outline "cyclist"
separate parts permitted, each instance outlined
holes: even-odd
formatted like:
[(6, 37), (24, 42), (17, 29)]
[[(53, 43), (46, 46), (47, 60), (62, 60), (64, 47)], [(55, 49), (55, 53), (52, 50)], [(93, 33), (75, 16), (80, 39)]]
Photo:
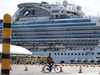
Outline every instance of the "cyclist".
[(54, 62), (54, 61), (51, 56), (51, 53), (49, 53), (49, 56), (47, 58), (47, 62), (50, 66), (49, 72), (50, 71), (51, 73), (51, 67), (53, 66)]

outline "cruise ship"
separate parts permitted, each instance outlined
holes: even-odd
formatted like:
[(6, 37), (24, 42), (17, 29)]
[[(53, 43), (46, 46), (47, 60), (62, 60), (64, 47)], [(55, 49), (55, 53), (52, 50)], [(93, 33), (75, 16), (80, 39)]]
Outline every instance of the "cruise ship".
[[(19, 8), (12, 17), (12, 24), (11, 28), (12, 28), (11, 40), (11, 44), (21, 46), (27, 49), (32, 52), (33, 55), (48, 56), (50, 52), (52, 54), (52, 58), (58, 63), (62, 62), (63, 63), (100, 63), (100, 17), (96, 16), (98, 17), (85, 16), (85, 14), (82, 10), (82, 7), (74, 4), (70, 4), (66, 1), (64, 1), (61, 3), (58, 2), (54, 4), (50, 4), (46, 2), (42, 1), (41, 3), (24, 3), (18, 4), (18, 8)], [(2, 29), (3, 25), (2, 20), (0, 20), (0, 43), (2, 43)]]

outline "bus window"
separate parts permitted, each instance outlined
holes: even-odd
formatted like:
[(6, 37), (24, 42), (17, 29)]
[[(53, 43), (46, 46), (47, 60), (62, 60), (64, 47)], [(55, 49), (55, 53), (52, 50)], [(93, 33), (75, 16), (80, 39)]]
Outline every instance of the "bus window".
[(16, 57), (12, 57), (12, 60), (16, 60)]
[(25, 58), (30, 58), (27, 56), (25, 56)]
[(41, 58), (39, 57), (38, 57), (39, 59)]
[(31, 58), (34, 58), (34, 56), (31, 56)]

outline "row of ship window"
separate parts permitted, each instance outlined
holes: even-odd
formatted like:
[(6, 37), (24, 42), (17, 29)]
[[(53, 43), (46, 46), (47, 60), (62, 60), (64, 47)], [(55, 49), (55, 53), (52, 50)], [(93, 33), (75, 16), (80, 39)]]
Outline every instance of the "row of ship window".
[(42, 33), (38, 34), (26, 34), (28, 33), (24, 34), (12, 34), (12, 36), (16, 36), (14, 35), (18, 36), (22, 36), (26, 35), (24, 36), (33, 35), (70, 35), (74, 34), (72, 35), (79, 34), (77, 35), (82, 34), (96, 34), (94, 35), (99, 34), (100, 34), (100, 33), (94, 33), (96, 32), (92, 33), (67, 33), (69, 34), (65, 33), (54, 33), (56, 34), (52, 33), (48, 33), (40, 34)]
[[(49, 27), (66, 27), (79, 26), (96, 26), (96, 23), (87, 23), (85, 24), (71, 24), (59, 25), (46, 25), (34, 26), (22, 26), (14, 27), (16, 26), (13, 27), (12, 25), (12, 29), (15, 29), (19, 28), (23, 29), (24, 28), (40, 28), (44, 27), (42, 28)], [(0, 27), (1, 30), (3, 28), (1, 27)]]
[[(39, 38), (38, 37), (36, 38), (31, 38), (33, 37), (29, 38), (30, 37), (24, 38), (25, 37), (21, 38), (16, 37), (18, 38), (13, 37), (15, 38), (12, 37), (11, 39), (12, 43), (13, 41), (17, 43), (22, 42), (31, 42), (29, 43), (34, 42), (75, 42), (73, 41), (67, 41), (63, 40), (64, 39), (68, 39), (66, 38), (41, 38), (43, 37)], [(86, 40), (88, 41), (83, 40), (85, 41), (74, 41), (77, 42), (97, 42), (95, 41), (90, 40), (92, 41), (90, 41)], [(51, 40), (53, 39), (62, 39), (62, 40)], [(96, 39), (100, 38), (100, 37), (95, 37), (95, 39)], [(80, 37), (77, 39), (82, 39)], [(3, 38), (1, 37), (0, 37), (1, 40)], [(92, 36), (91, 40), (93, 38)], [(72, 38), (71, 36), (70, 38)], [(74, 38), (73, 37), (73, 39), (74, 39)], [(41, 40), (42, 39), (44, 40)], [(48, 40), (47, 41), (47, 39), (48, 39)]]
[[(83, 50), (93, 50), (93, 48), (83, 48)], [(79, 50), (81, 49), (76, 49), (72, 48), (74, 49), (70, 48), (68, 49), (71, 50)], [(58, 50), (62, 50), (60, 51), (64, 50), (65, 51), (67, 49), (56, 49)]]
[(44, 35), (42, 36), (39, 37), (39, 36), (34, 37), (36, 36), (29, 37), (29, 36), (26, 37), (24, 36), (15, 37), (15, 36), (11, 38), (19, 38), (17, 39), (21, 38), (19, 39), (24, 39), (24, 37), (26, 38), (35, 39), (52, 39), (56, 38), (57, 39), (62, 38), (66, 39), (67, 38), (100, 38), (99, 34), (98, 36), (91, 35), (93, 36), (72, 36), (74, 35), (70, 36), (66, 36), (68, 35), (62, 36), (58, 35), (60, 36), (54, 36), (50, 35), (52, 36), (46, 36)]
[[(43, 50), (44, 52), (47, 52), (47, 50), (45, 49)], [(34, 51), (42, 51), (39, 49), (39, 50), (34, 50)], [(59, 50), (59, 51), (66, 51), (66, 50)], [(74, 50), (79, 50), (79, 49), (74, 49)], [(53, 51), (53, 50), (49, 50), (49, 51)], [(58, 50), (54, 50), (54, 51), (58, 51)], [(71, 51), (72, 49), (70, 49)], [(32, 49), (33, 50), (33, 49)], [(92, 50), (92, 49), (91, 49)]]
[[(71, 24), (59, 25), (46, 25), (34, 26), (22, 26), (16, 27), (12, 27), (12, 29), (23, 28), (41, 28), (54, 27), (66, 27), (79, 26), (96, 26), (96, 23), (92, 23), (88, 24), (89, 23), (85, 24)], [(1, 27), (0, 27), (1, 30), (3, 28)]]
[[(56, 39), (52, 40), (48, 39), (49, 40), (45, 39), (38, 39), (36, 40), (30, 39), (30, 41), (38, 41), (36, 42), (42, 41), (40, 42), (45, 41), (58, 41), (71, 42), (94, 42), (99, 40), (63, 40), (65, 39), (59, 40)], [(20, 39), (19, 40), (20, 42)]]
[[(42, 28), (41, 30), (31, 30), (31, 29), (29, 30), (28, 28), (27, 30), (29, 30), (29, 31), (27, 31), (27, 32), (50, 32), (50, 31), (82, 31), (82, 30), (100, 30), (100, 27), (97, 28), (75, 28), (75, 29), (50, 29), (50, 30), (46, 30), (47, 29), (43, 30)], [(15, 34), (16, 32), (26, 32), (25, 29), (23, 31), (22, 30), (21, 31), (19, 30), (19, 31), (12, 31), (12, 33), (14, 32)], [(30, 30), (31, 30), (31, 31)]]
[[(54, 55), (87, 55), (87, 53), (67, 53), (69, 54), (65, 53), (54, 53)], [(92, 54), (93, 55), (94, 55), (93, 51)], [(98, 55), (100, 55), (99, 53)]]
[[(40, 42), (45, 41), (58, 41), (71, 42), (75, 42), (73, 41), (77, 42), (81, 41), (79, 42), (86, 42), (84, 41), (89, 42), (89, 41), (92, 42), (98, 41), (98, 39), (93, 40), (95, 39), (91, 40), (93, 39), (88, 40), (86, 39), (82, 40), (84, 39), (80, 40), (82, 39), (78, 40), (67, 40), (61, 39), (63, 40), (57, 39), (35, 39), (37, 40), (31, 39), (26, 40), (28, 39), (25, 39), (25, 40), (30, 41), (36, 41), (37, 42), (42, 41)], [(18, 39), (20, 42), (21, 40), (22, 39)], [(13, 39), (14, 41), (14, 38)], [(16, 39), (16, 40), (17, 40), (17, 39)], [(23, 41), (24, 41), (24, 40), (23, 40)]]
[[(86, 43), (82, 44), (84, 43), (79, 44), (73, 43), (74, 44), (69, 43), (65, 45), (68, 46), (72, 46), (70, 45), (77, 46), (89, 46), (87, 45), (91, 46), (94, 45), (95, 46), (99, 44), (94, 44)], [(10, 43), (16, 43), (14, 42), (16, 41), (12, 42)], [(24, 43), (25, 41), (20, 41)], [(28, 41), (26, 41), (26, 42), (27, 42)], [(34, 42), (34, 41), (33, 40), (33, 42)], [(55, 44), (55, 46), (56, 46), (56, 45)], [(60, 46), (61, 46), (61, 45), (60, 44)], [(57, 47), (58, 47), (58, 46), (57, 45)]]
[[(64, 39), (66, 40), (62, 39), (63, 40), (59, 39), (39, 39), (33, 40), (35, 39), (29, 39), (29, 41), (58, 41), (71, 42), (75, 42), (73, 41), (77, 42), (81, 41), (79, 42), (85, 42), (86, 41), (87, 42), (92, 41), (90, 42), (94, 41), (92, 42), (97, 41), (99, 40), (97, 39), (93, 40), (95, 39), (89, 39), (91, 40), (86, 39), (82, 40), (84, 39), (76, 40), (68, 40)], [(18, 39), (19, 41), (22, 39)], [(25, 40), (27, 40), (26, 38)], [(13, 37), (13, 39), (14, 39), (14, 38)], [(24, 40), (23, 39), (23, 41), (24, 41)], [(17, 40), (17, 39), (16, 39), (16, 40)]]
[(27, 24), (43, 24), (56, 23), (69, 23), (82, 22), (90, 22), (92, 20), (66, 20), (62, 21), (53, 21), (49, 22), (51, 21), (45, 22), (31, 22)]
[[(54, 55), (87, 55), (87, 53), (54, 53)], [(100, 52), (97, 52), (97, 55), (100, 55)], [(92, 55), (94, 55), (94, 53), (92, 51)]]
[[(35, 32), (33, 33), (38, 32), (44, 32), (57, 31), (66, 31), (64, 32), (69, 31), (76, 31), (89, 30), (100, 30), (99, 26), (98, 28), (91, 29), (93, 28), (89, 29), (65, 29), (61, 30), (61, 29), (56, 30), (50, 29), (52, 30), (39, 30), (33, 31), (34, 30), (29, 31), (31, 30), (27, 31), (28, 32)], [(22, 31), (18, 30), (20, 31), (12, 31), (12, 33), (17, 33), (15, 32), (20, 33), (22, 32), (25, 33), (27, 32), (26, 31)], [(25, 30), (25, 29), (24, 28), (24, 30)], [(28, 30), (28, 29), (27, 28), (27, 30)], [(96, 32), (95, 31), (95, 33), (96, 33)]]
[[(59, 32), (58, 33), (54, 33), (52, 32), (52, 33), (49, 33), (49, 32), (48, 33), (46, 32), (46, 33), (38, 33), (36, 32), (36, 33), (35, 32), (28, 34), (27, 33), (25, 34), (14, 33), (12, 35), (19, 35), (19, 36), (22, 36), (22, 35), (64, 35), (64, 34), (71, 35), (71, 34), (100, 34), (99, 32), (91, 32), (89, 33), (87, 32), (87, 33), (84, 33), (82, 32), (82, 33), (75, 33), (74, 31), (73, 33), (66, 33), (67, 31), (65, 31), (65, 33), (59, 33)], [(42, 32), (42, 31), (41, 31)], [(24, 32), (25, 33), (25, 32)], [(34, 34), (35, 33), (35, 34)]]
[[(71, 51), (76, 50), (86, 50), (93, 51), (95, 49), (93, 48), (81, 48), (83, 49), (77, 48), (65, 48), (63, 49), (53, 49), (55, 50), (51, 49), (50, 50), (46, 49), (43, 49), (43, 51), (64, 51), (73, 50)], [(42, 51), (42, 49), (40, 49), (36, 50), (38, 49), (33, 49), (31, 50), (38, 51)], [(27, 46), (26, 44), (25, 46)]]

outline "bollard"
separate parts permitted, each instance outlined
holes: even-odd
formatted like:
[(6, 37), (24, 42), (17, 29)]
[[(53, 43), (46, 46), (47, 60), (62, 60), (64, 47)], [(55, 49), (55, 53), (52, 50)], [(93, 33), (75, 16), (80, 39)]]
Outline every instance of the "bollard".
[(2, 50), (3, 48), (2, 53), (2, 58), (1, 71), (1, 75), (9, 75), (10, 71), (10, 47), (11, 33), (11, 16), (9, 14), (5, 14), (4, 16), (3, 23), (3, 32), (2, 37), (3, 35), (2, 39), (3, 43), (3, 47)]

